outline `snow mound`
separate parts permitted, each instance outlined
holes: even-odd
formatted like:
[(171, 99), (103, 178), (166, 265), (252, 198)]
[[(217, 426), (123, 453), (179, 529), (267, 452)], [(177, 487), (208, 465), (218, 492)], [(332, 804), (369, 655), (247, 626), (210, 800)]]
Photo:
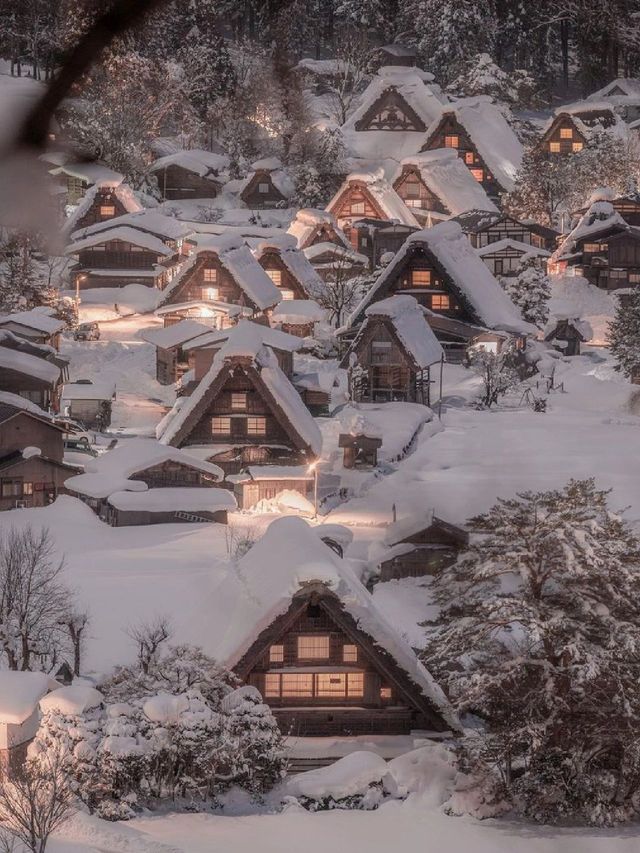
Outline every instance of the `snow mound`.
[(98, 707), (103, 701), (103, 695), (93, 687), (85, 686), (70, 686), (57, 689), (40, 699), (40, 707), (42, 712), (56, 711), (62, 714), (70, 716), (78, 716), (90, 709)]
[(143, 712), (149, 720), (165, 725), (177, 722), (181, 714), (187, 710), (189, 706), (188, 698), (184, 695), (180, 695), (176, 696), (165, 693), (160, 693), (155, 696), (148, 699), (143, 706)]
[(57, 684), (53, 679), (44, 673), (5, 671), (0, 673), (0, 724), (20, 725), (32, 714), (41, 698), (47, 691)]
[(552, 316), (558, 318), (579, 318), (589, 326), (592, 332), (590, 343), (597, 345), (605, 345), (608, 338), (608, 325), (615, 313), (618, 301), (616, 296), (601, 289), (589, 283), (585, 278), (578, 276), (556, 276), (551, 278), (551, 298), (549, 302), (549, 309)]
[(327, 767), (309, 771), (294, 776), (287, 782), (287, 791), (289, 795), (316, 800), (330, 799), (338, 800), (364, 794), (371, 785), (381, 782), (390, 773), (385, 759), (375, 753), (366, 751), (357, 751), (342, 758)]

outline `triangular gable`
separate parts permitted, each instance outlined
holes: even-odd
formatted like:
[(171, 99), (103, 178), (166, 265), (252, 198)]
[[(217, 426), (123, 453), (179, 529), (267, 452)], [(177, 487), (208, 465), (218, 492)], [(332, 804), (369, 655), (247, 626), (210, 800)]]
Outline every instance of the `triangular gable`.
[(448, 731), (452, 727), (444, 718), (441, 712), (422, 692), (392, 656), (359, 627), (355, 620), (343, 607), (338, 597), (322, 583), (306, 584), (292, 599), (289, 609), (263, 630), (240, 660), (233, 668), (240, 678), (246, 679), (253, 668), (268, 651), (269, 647), (289, 631), (310, 603), (320, 607), (341, 632), (345, 634), (359, 648), (373, 668), (390, 683), (409, 706), (424, 714), (435, 731)]
[(341, 214), (342, 209), (345, 205), (349, 206), (351, 193), (356, 190), (364, 196), (365, 200), (373, 209), (378, 219), (386, 221), (388, 218), (375, 198), (363, 181), (348, 181), (327, 209), (335, 215), (337, 219), (353, 216), (350, 209)]
[[(394, 182), (393, 187), (400, 196), (400, 188), (409, 181), (409, 177), (412, 176), (416, 178), (418, 183), (424, 190), (427, 196), (433, 204), (433, 208), (422, 210), (419, 208), (412, 208), (413, 215), (427, 214), (433, 212), (451, 215), (451, 211), (440, 194), (439, 194), (425, 182), (420, 169), (416, 166), (411, 166), (404, 169)], [(406, 204), (408, 199), (403, 198)]]
[(395, 86), (389, 86), (371, 105), (362, 117), (355, 124), (355, 131), (406, 131), (423, 132), (427, 129), (425, 123)]
[(270, 186), (270, 192), (263, 195), (268, 197), (273, 193), (279, 197), (279, 200), (286, 201), (285, 197), (276, 186), (272, 179), (271, 174), (267, 171), (260, 170), (255, 172), (248, 180), (245, 186), (240, 193), (240, 197), (245, 203), (249, 204), (248, 200), (255, 193), (257, 193), (257, 187), (259, 183), (268, 183)]
[(410, 370), (416, 372), (422, 370), (417, 365), (398, 335), (395, 329), (391, 318), (379, 316), (367, 317), (356, 337), (342, 359), (340, 366), (346, 369), (349, 365), (349, 358), (351, 354), (361, 352), (363, 348), (367, 346), (374, 337), (379, 328), (383, 327), (401, 354), (406, 365)]
[(560, 127), (570, 125), (577, 137), (576, 141), (582, 142), (583, 145), (586, 145), (588, 141), (586, 136), (579, 127), (575, 117), (568, 113), (560, 113), (555, 116), (547, 130), (543, 134), (538, 146), (550, 141), (551, 138)]

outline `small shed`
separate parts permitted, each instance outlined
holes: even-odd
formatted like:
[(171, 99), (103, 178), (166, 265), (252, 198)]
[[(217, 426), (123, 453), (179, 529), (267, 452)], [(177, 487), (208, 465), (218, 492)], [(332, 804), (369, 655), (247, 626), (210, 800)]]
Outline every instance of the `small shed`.
[(6, 775), (10, 776), (19, 771), (25, 761), (28, 744), (34, 738), (38, 728), (40, 719), (38, 704), (42, 697), (59, 686), (55, 680), (47, 674), (27, 671), (1, 671), (0, 676), (0, 777)]
[(274, 309), (271, 316), (271, 324), (285, 332), (303, 338), (313, 336), (316, 324), (324, 320), (325, 312), (314, 300), (285, 300), (277, 305)]
[(18, 312), (0, 317), (0, 330), (6, 330), (33, 343), (49, 345), (58, 351), (61, 333), (65, 327), (65, 322), (54, 316), (54, 309), (41, 307), (34, 309)]
[(589, 322), (576, 318), (564, 318), (554, 317), (546, 327), (544, 340), (566, 356), (573, 356), (580, 355), (581, 345), (592, 339), (593, 332)]
[(245, 510), (250, 509), (263, 500), (273, 500), (284, 492), (296, 492), (308, 501), (312, 500), (315, 477), (314, 473), (307, 465), (297, 466), (252, 466), (237, 474), (227, 476), (227, 482), (232, 483), (239, 508)]
[(355, 417), (348, 432), (339, 434), (338, 446), (344, 449), (343, 466), (348, 469), (359, 468), (374, 468), (377, 464), (377, 455), (383, 440), (378, 429), (367, 422), (365, 418), (360, 415)]
[(162, 328), (142, 331), (142, 336), (145, 341), (154, 345), (156, 349), (156, 378), (159, 383), (165, 385), (173, 384), (182, 378), (183, 374), (193, 366), (185, 349), (185, 345), (196, 340), (201, 336), (211, 331), (211, 327), (192, 319), (183, 319), (178, 322)]
[(380, 581), (387, 581), (396, 579), (434, 575), (442, 568), (454, 562), (460, 551), (466, 547), (469, 539), (468, 534), (463, 528), (443, 520), (432, 514), (426, 517), (422, 514), (416, 514), (393, 523), (388, 529), (384, 541), (386, 549), (380, 561)]
[(72, 418), (90, 429), (103, 430), (111, 424), (112, 406), (115, 397), (115, 387), (112, 383), (104, 382), (94, 382), (90, 380), (78, 380), (64, 385), (61, 392), (60, 407), (61, 413)]
[(114, 527), (171, 523), (200, 523), (215, 522), (223, 524), (227, 523), (228, 512), (233, 511), (237, 508), (237, 501), (228, 489), (202, 487), (166, 487), (139, 491), (121, 491), (113, 493), (108, 497), (109, 511), (108, 519)]

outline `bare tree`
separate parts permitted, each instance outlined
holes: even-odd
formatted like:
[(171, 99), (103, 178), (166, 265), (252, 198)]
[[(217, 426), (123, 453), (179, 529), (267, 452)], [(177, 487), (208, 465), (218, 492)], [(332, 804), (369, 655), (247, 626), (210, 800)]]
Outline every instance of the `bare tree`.
[(156, 659), (159, 647), (174, 634), (170, 620), (167, 616), (159, 615), (149, 622), (141, 622), (128, 628), (127, 635), (136, 643), (138, 651), (138, 659), (142, 672), (148, 674), (151, 665)]
[(478, 403), (481, 408), (489, 408), (497, 403), (502, 396), (519, 384), (520, 379), (514, 364), (514, 357), (511, 349), (506, 345), (500, 353), (494, 353), (482, 348), (473, 349), (469, 354), (468, 359), (470, 369), (480, 377), (482, 383)]
[(67, 629), (72, 646), (73, 654), (73, 674), (78, 677), (81, 673), (81, 657), (84, 645), (84, 637), (85, 631), (89, 623), (89, 616), (87, 612), (73, 610), (68, 613), (64, 620), (64, 625)]
[(44, 853), (51, 835), (66, 822), (72, 813), (74, 798), (71, 781), (65, 770), (60, 751), (53, 749), (37, 761), (28, 762), (22, 772), (10, 780), (5, 778), (0, 784), (0, 821), (6, 830), (2, 844), (5, 850), (12, 850), (12, 836), (20, 841), (32, 853)]
[(370, 283), (369, 277), (363, 276), (353, 276), (353, 266), (346, 258), (338, 258), (332, 265), (330, 273), (321, 290), (314, 295), (320, 305), (328, 311), (331, 322), (338, 328), (342, 325), (347, 315), (355, 306), (368, 282)]
[(61, 619), (68, 610), (71, 593), (61, 580), (65, 561), (56, 555), (54, 542), (47, 528), (36, 530), (30, 526), (22, 530), (12, 529), (0, 535), (0, 647), (11, 670), (31, 670), (35, 657), (39, 657), (39, 668), (47, 668), (46, 663), (53, 665), (64, 642), (64, 636)]
[(366, 81), (370, 55), (370, 48), (369, 37), (366, 29), (349, 27), (342, 32), (336, 44), (335, 53), (336, 69), (334, 74), (328, 79), (329, 99), (334, 111), (337, 122), (341, 125), (345, 123), (354, 100), (361, 92)]

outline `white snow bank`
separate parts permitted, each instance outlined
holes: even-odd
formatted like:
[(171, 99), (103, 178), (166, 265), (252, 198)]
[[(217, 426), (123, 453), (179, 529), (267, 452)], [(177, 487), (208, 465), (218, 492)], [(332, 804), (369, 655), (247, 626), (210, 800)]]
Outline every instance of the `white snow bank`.
[(79, 715), (90, 709), (98, 707), (103, 701), (103, 696), (99, 691), (92, 687), (85, 685), (74, 686), (72, 685), (54, 690), (40, 700), (40, 708), (42, 712), (56, 711), (64, 715), (73, 716)]
[(0, 675), (0, 724), (7, 724), (20, 725), (33, 713), (42, 697), (50, 690), (55, 688), (58, 684), (54, 679), (44, 673), (28, 672), (2, 671)]
[(188, 709), (189, 705), (187, 697), (183, 694), (175, 696), (167, 693), (160, 693), (146, 700), (143, 706), (143, 712), (149, 720), (165, 725), (176, 723), (182, 713)]
[(118, 510), (127, 511), (168, 512), (176, 511), (193, 512), (214, 512), (226, 510), (231, 511), (237, 509), (237, 503), (232, 493), (225, 489), (206, 487), (164, 487), (151, 489), (144, 491), (118, 491), (108, 496), (108, 502)]
[(372, 784), (380, 783), (389, 772), (387, 762), (376, 753), (365, 751), (357, 751), (342, 758), (329, 766), (295, 775), (288, 780), (286, 788), (289, 795), (300, 796), (315, 800), (330, 798), (337, 800), (364, 794)]
[(593, 333), (590, 343), (598, 345), (606, 345), (608, 337), (608, 324), (613, 318), (618, 302), (617, 297), (591, 284), (582, 276), (551, 276), (551, 297), (549, 303), (550, 314), (555, 317), (566, 317), (579, 318), (589, 324)]

